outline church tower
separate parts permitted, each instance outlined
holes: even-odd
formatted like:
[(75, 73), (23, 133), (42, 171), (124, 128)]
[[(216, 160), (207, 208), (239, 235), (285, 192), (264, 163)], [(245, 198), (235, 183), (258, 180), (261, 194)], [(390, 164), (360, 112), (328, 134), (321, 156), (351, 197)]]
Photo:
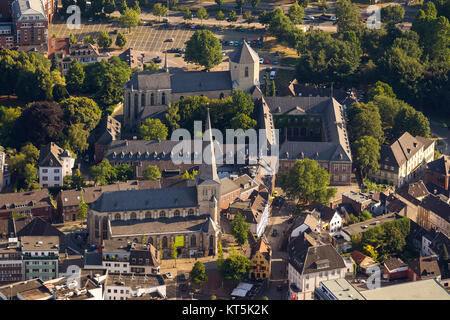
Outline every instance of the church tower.
[(238, 47), (234, 53), (230, 55), (229, 61), (232, 84), (233, 89), (237, 89), (241, 90), (245, 92), (249, 92), (255, 86), (259, 86), (259, 55), (250, 47), (245, 40), (244, 43)]
[(203, 156), (202, 163), (199, 168), (199, 172), (197, 178), (197, 195), (200, 213), (201, 214), (209, 214), (212, 220), (215, 224), (219, 224), (218, 209), (218, 203), (220, 200), (220, 180), (217, 173), (216, 161), (214, 149), (214, 145), (212, 137), (211, 126), (210, 116), (208, 108), (205, 130), (203, 145)]

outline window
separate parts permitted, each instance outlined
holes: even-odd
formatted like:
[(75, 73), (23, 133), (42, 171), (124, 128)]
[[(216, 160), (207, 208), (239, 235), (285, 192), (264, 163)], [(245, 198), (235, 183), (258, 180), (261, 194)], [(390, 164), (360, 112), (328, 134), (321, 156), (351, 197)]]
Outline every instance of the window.
[(131, 221), (132, 220), (136, 220), (136, 213), (134, 212), (132, 212), (130, 216)]
[(42, 180), (44, 181), (48, 181), (48, 177), (46, 176), (42, 176)]
[(167, 238), (168, 237), (163, 237), (162, 242), (162, 248), (165, 248), (163, 249), (167, 248), (168, 243)]
[(192, 234), (190, 243), (191, 247), (195, 247), (196, 245), (196, 237), (197, 236), (193, 235)]
[(159, 218), (166, 217), (166, 215), (165, 211), (161, 211), (159, 215), (161, 217)]
[(153, 105), (155, 104), (154, 93), (151, 93), (151, 99), (150, 104)]
[(44, 173), (48, 173), (48, 169), (42, 169), (43, 174)]
[(59, 181), (61, 179), (59, 178), (61, 177), (58, 176), (54, 177), (55, 182), (56, 181)]
[(115, 216), (115, 220), (121, 220), (121, 215), (120, 214), (116, 214)]
[(163, 91), (162, 96), (162, 100), (161, 104), (164, 105), (166, 104), (166, 95)]
[(146, 98), (144, 92), (141, 97), (141, 106), (145, 106), (146, 102)]
[(180, 211), (179, 210), (175, 210), (174, 215), (174, 217), (180, 217)]
[(249, 75), (249, 71), (248, 67), (245, 67), (245, 77), (248, 77)]

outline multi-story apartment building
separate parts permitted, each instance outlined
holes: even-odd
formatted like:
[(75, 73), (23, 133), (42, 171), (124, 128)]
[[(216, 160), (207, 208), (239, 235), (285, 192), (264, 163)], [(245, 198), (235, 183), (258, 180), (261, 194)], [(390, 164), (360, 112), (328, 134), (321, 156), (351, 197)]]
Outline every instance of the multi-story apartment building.
[[(48, 16), (42, 0), (15, 0), (12, 5), (12, 9), (13, 25), (16, 39), (15, 40), (17, 46), (27, 46), (46, 45), (48, 37)], [(46, 3), (51, 0), (45, 0)]]
[(53, 142), (41, 147), (39, 161), (39, 182), (42, 187), (62, 186), (64, 177), (72, 174), (72, 169), (75, 163), (75, 158), (72, 157), (71, 153), (67, 150), (62, 149)]
[(343, 259), (331, 244), (321, 244), (317, 243), (310, 237), (307, 234), (303, 233), (289, 243), (288, 248), (289, 261), (288, 266), (289, 295), (291, 300), (313, 300), (315, 291), (320, 285), (322, 281), (339, 279), (343, 279), (348, 271), (345, 263)]
[(418, 136), (414, 137), (406, 131), (402, 136), (389, 146), (382, 146), (380, 154), (380, 170), (377, 172), (370, 172), (369, 176), (378, 182), (383, 183), (388, 183), (398, 187), (410, 182), (419, 180), (425, 172), (427, 162), (433, 161), (434, 157), (435, 141)]
[(0, 193), (0, 219), (7, 219), (14, 213), (31, 217), (40, 217), (47, 221), (51, 220), (54, 208), (47, 189), (36, 190), (18, 193)]
[(124, 273), (109, 273), (104, 286), (104, 300), (126, 300), (133, 297), (139, 297), (144, 294), (157, 293), (161, 296), (166, 296), (166, 285), (162, 275)]
[(433, 230), (441, 232), (448, 237), (450, 236), (450, 205), (444, 201), (438, 196), (431, 194), (427, 195), (418, 206), (417, 215), (417, 224), (419, 225), (428, 231)]
[(58, 274), (59, 250), (59, 237), (55, 236), (25, 236), (21, 238), (21, 247), (24, 270), (24, 274), (25, 280), (28, 280), (38, 278), (45, 281), (57, 278)]
[[(439, 187), (448, 192), (450, 191), (450, 155), (443, 155), (442, 157), (433, 161), (428, 163), (428, 166), (426, 171), (425, 182), (427, 185), (430, 183)], [(429, 190), (432, 192), (435, 190)]]
[(2, 285), (23, 280), (22, 258), (20, 251), (20, 244), (17, 238), (11, 238), (6, 242), (0, 243), (0, 285)]
[(8, 23), (9, 24), (0, 24), (0, 48), (12, 48), (14, 45), (14, 39), (13, 28), (12, 24)]

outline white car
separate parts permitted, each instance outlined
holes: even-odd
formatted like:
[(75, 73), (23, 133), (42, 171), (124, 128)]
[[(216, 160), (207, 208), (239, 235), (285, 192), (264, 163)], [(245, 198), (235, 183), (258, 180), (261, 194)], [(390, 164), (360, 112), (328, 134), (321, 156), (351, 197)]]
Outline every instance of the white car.
[(223, 50), (222, 51), (223, 56), (226, 56), (226, 52), (227, 51)]
[(307, 15), (307, 17), (306, 15), (304, 19), (307, 20), (315, 20), (314, 16)]
[(260, 58), (259, 61), (260, 64), (263, 64), (264, 63), (264, 59), (262, 58)]
[(337, 18), (334, 16), (332, 16), (328, 19), (331, 21), (337, 21)]
[(173, 275), (169, 272), (168, 272), (163, 275), (166, 277), (168, 278), (166, 279), (173, 279)]

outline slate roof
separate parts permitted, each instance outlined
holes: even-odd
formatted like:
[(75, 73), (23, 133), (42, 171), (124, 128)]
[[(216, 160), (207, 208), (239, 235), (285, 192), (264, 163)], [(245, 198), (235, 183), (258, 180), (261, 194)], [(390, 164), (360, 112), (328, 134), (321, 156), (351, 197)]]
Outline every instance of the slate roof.
[(419, 276), (422, 280), (439, 277), (441, 274), (437, 260), (437, 257), (433, 256), (429, 256), (427, 257), (422, 257), (416, 258), (409, 262), (409, 266), (411, 270)]
[(91, 204), (91, 208), (96, 211), (101, 212), (115, 212), (122, 211), (164, 209), (176, 208), (195, 207), (198, 205), (197, 198), (197, 191), (196, 187), (179, 187), (181, 188), (159, 189), (131, 190), (111, 192), (106, 192), (102, 194), (98, 200)]
[(176, 93), (209, 91), (232, 90), (230, 71), (216, 71), (212, 72), (200, 71), (193, 71), (172, 73), (168, 73), (163, 70), (159, 70), (157, 71), (144, 71), (136, 73), (126, 85), (129, 88), (136, 90), (171, 90), (172, 93)]
[(51, 142), (46, 145), (42, 146), (40, 150), (39, 163), (39, 167), (62, 167), (63, 164), (62, 157), (72, 157), (71, 153), (67, 150), (61, 148), (53, 142)]
[(433, 212), (442, 218), (449, 223), (450, 223), (450, 205), (440, 199), (441, 198), (432, 194), (429, 194), (428, 196), (423, 199), (420, 205), (421, 207), (425, 208), (425, 209)]
[(264, 98), (272, 115), (292, 114), (303, 114), (320, 115), (322, 119), (322, 123), (324, 127), (325, 141), (321, 142), (297, 141), (285, 141), (280, 148), (280, 159), (298, 159), (307, 158), (315, 160), (352, 162), (352, 159), (344, 115), (342, 106), (333, 98), (325, 97), (266, 97)]
[(419, 136), (414, 137), (406, 131), (402, 136), (389, 146), (382, 146), (380, 153), (380, 163), (395, 167), (399, 167), (405, 163), (411, 158), (423, 147), (425, 149), (433, 143), (433, 141)]
[(106, 145), (108, 144), (112, 141), (120, 139), (121, 123), (112, 117), (108, 115), (107, 117), (102, 118), (102, 119), (96, 131), (98, 132), (98, 138), (95, 143), (97, 144)]
[(397, 192), (399, 194), (416, 205), (419, 203), (422, 198), (428, 196), (429, 192), (426, 187), (422, 180), (420, 180), (420, 181), (412, 183), (409, 184), (399, 189)]
[(53, 207), (50, 200), (48, 189), (41, 189), (43, 190), (38, 190), (16, 193), (0, 193), (0, 212), (7, 212), (14, 211), (16, 207), (24, 205), (26, 206), (21, 208), (34, 208)]
[(128, 221), (119, 220), (111, 221), (111, 232), (113, 237), (118, 238), (122, 236), (139, 236), (144, 234), (149, 235), (155, 234), (172, 233), (197, 232), (206, 232), (209, 224), (210, 216), (208, 215), (199, 215), (201, 216), (178, 217), (152, 219), (134, 220), (126, 220)]
[(390, 258), (385, 261), (384, 264), (388, 269), (390, 271), (392, 271), (399, 268), (407, 266), (408, 265), (401, 260), (401, 259), (394, 257), (395, 258)]
[(428, 169), (431, 171), (441, 175), (449, 176), (450, 174), (450, 155), (444, 155), (441, 157), (433, 161), (428, 163)]
[(259, 63), (259, 56), (244, 40), (243, 44), (236, 48), (236, 49), (229, 57), (231, 61), (236, 63), (245, 64)]
[(170, 78), (171, 83), (172, 93), (177, 93), (207, 91), (232, 90), (231, 80), (231, 76), (229, 71), (216, 71), (212, 72), (200, 71), (192, 71), (188, 72), (173, 73)]
[(24, 20), (24, 16), (32, 15), (35, 16), (39, 16), (39, 21), (43, 20), (47, 21), (47, 17), (45, 13), (45, 10), (41, 1), (39, 0), (17, 0), (12, 3), (12, 7), (13, 15), (17, 15), (18, 14), (20, 15), (18, 19), (16, 19), (20, 21)]

